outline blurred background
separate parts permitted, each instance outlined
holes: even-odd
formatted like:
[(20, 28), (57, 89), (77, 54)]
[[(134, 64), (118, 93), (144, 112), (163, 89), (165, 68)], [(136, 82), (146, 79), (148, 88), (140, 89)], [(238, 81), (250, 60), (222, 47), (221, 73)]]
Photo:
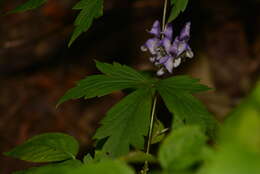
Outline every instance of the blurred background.
[[(87, 33), (83, 34), (69, 49), (67, 45), (73, 28), (73, 21), (77, 12), (71, 9), (77, 0), (51, 0), (41, 8), (28, 12), (4, 16), (0, 16), (0, 145), (0, 174), (8, 174), (12, 171), (23, 169), (34, 165), (2, 156), (2, 152), (7, 151), (34, 135), (51, 131), (64, 132), (74, 136), (81, 142), (81, 151), (83, 152), (91, 147), (92, 142), (91, 137), (98, 126), (98, 122), (109, 108), (125, 95), (121, 91), (105, 97), (86, 101), (80, 100), (67, 102), (56, 109), (55, 105), (60, 97), (79, 80), (90, 74), (97, 73), (93, 59), (108, 62), (117, 61), (134, 67), (140, 70), (146, 70), (153, 69), (152, 64), (148, 61), (149, 55), (140, 51), (140, 46), (150, 37), (146, 30), (150, 28), (154, 20), (161, 19), (163, 0), (113, 0), (105, 1), (104, 16), (96, 21)], [(195, 54), (195, 58), (176, 68), (174, 74), (187, 74), (200, 79), (204, 83), (216, 89), (198, 96), (219, 121), (223, 121), (228, 112), (238, 104), (251, 90), (259, 79), (260, 65), (260, 0), (249, 0), (245, 1), (239, 0), (190, 0), (187, 10), (173, 23), (176, 36), (186, 21), (192, 21), (192, 31), (191, 44)], [(0, 6), (2, 14), (24, 2), (24, 0), (0, 0)]]

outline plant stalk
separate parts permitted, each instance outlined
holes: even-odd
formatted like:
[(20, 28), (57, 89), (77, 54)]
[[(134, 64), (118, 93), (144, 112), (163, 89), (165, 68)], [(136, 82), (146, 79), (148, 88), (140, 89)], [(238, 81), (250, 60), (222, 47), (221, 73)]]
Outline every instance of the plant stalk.
[(162, 24), (162, 31), (164, 31), (166, 26), (166, 18), (167, 10), (168, 0), (165, 0), (164, 3), (163, 17)]
[[(156, 94), (153, 100), (153, 103), (151, 115), (150, 122), (149, 131), (147, 144), (146, 153), (148, 156), (150, 152), (150, 148), (152, 139), (152, 134), (153, 128), (155, 117), (155, 112), (157, 101), (157, 97)], [(147, 174), (147, 173), (149, 170), (148, 160), (147, 162), (146, 160), (143, 168), (141, 172), (141, 174)]]
[[(156, 94), (153, 100), (153, 103), (151, 117), (149, 130), (147, 146), (146, 153), (148, 156), (150, 152), (150, 148), (152, 139), (152, 135), (154, 123), (155, 117), (155, 112), (157, 101), (157, 97)], [(166, 20), (167, 8), (168, 0), (165, 0), (164, 3), (163, 17), (162, 22), (162, 31), (164, 31), (166, 26)], [(143, 174), (147, 174), (149, 170), (149, 166), (148, 161), (145, 161), (145, 163), (143, 167), (143, 168), (140, 173)]]

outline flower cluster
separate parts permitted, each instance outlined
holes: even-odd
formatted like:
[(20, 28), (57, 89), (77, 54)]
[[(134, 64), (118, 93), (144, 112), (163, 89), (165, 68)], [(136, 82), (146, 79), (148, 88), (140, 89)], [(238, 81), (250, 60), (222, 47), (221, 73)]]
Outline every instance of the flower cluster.
[(165, 28), (161, 30), (160, 22), (158, 20), (154, 22), (154, 23), (151, 30), (147, 32), (153, 35), (154, 35), (154, 37), (147, 40), (146, 42), (141, 48), (142, 51), (148, 51), (150, 52), (152, 56), (150, 60), (155, 66), (159, 67), (159, 71), (158, 69), (157, 74), (159, 76), (164, 74), (166, 70), (170, 73), (172, 73), (173, 69), (174, 68), (179, 66), (182, 61), (182, 58), (193, 58), (194, 55), (188, 43), (190, 36), (190, 29), (191, 23), (189, 22), (185, 25), (181, 32), (179, 36), (178, 36), (173, 40), (173, 29), (171, 24), (167, 24)]

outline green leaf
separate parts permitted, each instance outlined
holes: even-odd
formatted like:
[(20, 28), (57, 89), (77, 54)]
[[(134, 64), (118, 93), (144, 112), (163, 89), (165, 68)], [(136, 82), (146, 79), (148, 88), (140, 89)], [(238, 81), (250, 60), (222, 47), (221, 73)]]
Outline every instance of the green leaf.
[(132, 152), (131, 152), (126, 155), (120, 157), (119, 159), (128, 163), (144, 163), (146, 161), (150, 163), (155, 163), (157, 161), (155, 157), (154, 156), (150, 154), (146, 154), (145, 152), (141, 151), (134, 151)]
[(162, 122), (156, 118), (153, 126), (152, 137), (151, 144), (155, 144), (161, 142), (165, 136), (165, 131), (164, 133), (162, 132), (166, 129), (165, 128)]
[(39, 7), (43, 5), (43, 4), (47, 2), (47, 0), (28, 0), (28, 1), (21, 5), (17, 7), (13, 10), (12, 10), (8, 13), (14, 13), (21, 12), (34, 9)]
[(112, 157), (118, 157), (127, 154), (131, 145), (137, 149), (143, 149), (144, 145), (144, 136), (148, 134), (150, 115), (154, 90), (147, 88), (145, 89), (140, 89), (130, 94), (110, 109), (105, 118), (101, 122), (102, 126), (98, 129), (94, 137), (95, 138), (100, 140), (101, 139), (107, 138), (107, 139), (102, 149), (104, 153), (108, 154)]
[(168, 23), (173, 21), (173, 20), (177, 18), (180, 13), (180, 12), (184, 12), (187, 6), (188, 2), (188, 0), (171, 0), (171, 5), (173, 5), (170, 15), (168, 19)]
[(96, 62), (96, 67), (103, 73), (109, 76), (110, 77), (116, 77), (122, 79), (124, 79), (130, 81), (141, 83), (145, 83), (150, 79), (140, 73), (134, 69), (128, 66), (119, 64), (119, 63), (114, 62), (113, 64), (104, 63), (97, 61)]
[(174, 171), (179, 171), (187, 169), (196, 163), (202, 160), (202, 152), (203, 148), (206, 144), (206, 137), (202, 132), (199, 127), (195, 126), (187, 126), (180, 128), (173, 131), (169, 134), (162, 144), (159, 150), (159, 160), (163, 168), (171, 173), (174, 173)]
[(84, 156), (83, 161), (85, 164), (93, 162), (94, 159), (93, 158), (90, 154), (88, 154)]
[(13, 174), (63, 174), (67, 172), (69, 170), (74, 170), (82, 165), (81, 161), (77, 160), (69, 160), (61, 163), (49, 164), (44, 166), (38, 167), (34, 167), (26, 170), (14, 172)]
[(260, 83), (258, 82), (256, 87), (253, 91), (229, 116), (229, 117), (221, 128), (220, 135), (218, 141), (218, 148), (214, 150), (214, 155), (203, 167), (198, 174), (243, 174), (247, 173), (254, 174), (260, 174), (260, 138), (259, 134), (260, 128)]
[(160, 86), (166, 87), (173, 91), (177, 90), (181, 90), (190, 93), (194, 93), (206, 91), (212, 89), (208, 87), (199, 83), (200, 80), (199, 79), (195, 79), (185, 75), (182, 75), (178, 76), (172, 77), (159, 81)]
[(81, 10), (74, 23), (75, 27), (76, 27), (73, 33), (69, 43), (69, 47), (79, 36), (79, 35), (88, 30), (92, 24), (94, 19), (97, 18), (98, 18), (103, 15), (103, 0), (81, 0), (72, 8), (76, 10)]
[(221, 134), (219, 137), (220, 141), (228, 141), (232, 140), (237, 142), (235, 143), (241, 143), (252, 149), (253, 149), (260, 152), (260, 137), (259, 133), (260, 129), (260, 83), (257, 83), (256, 87), (247, 98), (240, 103), (227, 117), (224, 124), (223, 125), (221, 130)]
[(135, 173), (134, 170), (121, 161), (118, 161), (106, 160), (98, 163), (92, 163), (86, 164), (81, 167), (74, 170), (71, 170), (66, 173), (67, 174), (133, 174)]
[(259, 136), (260, 128), (260, 113), (258, 113), (251, 110), (247, 112), (247, 115), (240, 120), (240, 124), (236, 127), (236, 131), (232, 131), (228, 133), (225, 133), (225, 136), (231, 136), (228, 138), (232, 139), (236, 138), (236, 141), (241, 144), (245, 145), (247, 148), (260, 154), (260, 134)]
[(111, 64), (103, 63), (96, 61), (97, 67), (101, 72), (105, 73), (105, 75), (95, 75), (89, 76), (82, 80), (77, 83), (77, 86), (71, 89), (59, 100), (58, 105), (59, 105), (64, 102), (71, 99), (77, 99), (83, 97), (87, 99), (95, 97), (100, 97), (116, 91), (128, 88), (139, 88), (144, 87), (150, 84), (149, 80), (135, 70), (127, 66), (118, 64), (118, 63)]
[(235, 143), (229, 143), (231, 144), (226, 144), (221, 146), (220, 148), (218, 145), (218, 150), (215, 155), (214, 158), (205, 165), (200, 169), (199, 174), (259, 174), (260, 172), (260, 155), (249, 151), (243, 146), (240, 145)]
[(215, 136), (215, 130), (217, 127), (216, 121), (213, 117), (207, 110), (201, 102), (191, 95), (191, 93), (206, 90), (205, 86), (197, 84), (197, 80), (188, 80), (188, 78), (178, 77), (178, 78), (183, 80), (177, 80), (176, 86), (173, 78), (168, 79), (164, 80), (158, 82), (156, 86), (162, 98), (170, 112), (174, 113), (174, 121), (179, 123), (175, 126), (180, 126), (185, 124), (192, 125), (198, 125), (211, 136)]
[(26, 141), (25, 143), (18, 146), (9, 152), (6, 152), (5, 155), (23, 160), (31, 162), (53, 162), (66, 160), (70, 159), (74, 159), (76, 155), (78, 152), (79, 146), (77, 141), (72, 137), (68, 135), (60, 133), (46, 133), (34, 137)]

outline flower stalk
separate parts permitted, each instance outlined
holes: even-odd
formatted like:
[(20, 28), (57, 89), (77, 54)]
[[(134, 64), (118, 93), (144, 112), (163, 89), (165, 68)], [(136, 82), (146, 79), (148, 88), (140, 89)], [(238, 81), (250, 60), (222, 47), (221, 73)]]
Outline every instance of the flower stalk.
[(173, 73), (173, 69), (178, 67), (186, 58), (193, 58), (194, 56), (191, 48), (188, 43), (190, 38), (190, 33), (191, 23), (187, 22), (181, 31), (179, 35), (173, 38), (173, 27), (171, 23), (166, 23), (167, 8), (168, 0), (165, 0), (164, 7), (162, 25), (161, 25), (159, 20), (156, 20), (153, 24), (152, 28), (147, 32), (154, 36), (149, 39), (141, 46), (141, 50), (150, 52), (151, 56), (150, 61), (158, 68), (157, 73), (158, 76), (161, 76), (168, 72), (169, 73)]
[[(150, 123), (148, 137), (146, 152), (146, 153), (148, 156), (150, 152), (150, 148), (152, 139), (152, 135), (154, 123), (155, 117), (155, 113), (157, 101), (157, 97), (155, 93), (155, 96), (153, 100), (152, 112), (151, 113)], [(149, 166), (148, 161), (145, 161), (145, 163), (143, 167), (143, 168), (140, 173), (143, 174), (147, 174), (147, 173), (149, 170)]]
[(167, 8), (168, 0), (165, 0), (164, 3), (163, 17), (162, 27), (162, 31), (166, 30), (165, 29), (166, 23), (166, 18)]

